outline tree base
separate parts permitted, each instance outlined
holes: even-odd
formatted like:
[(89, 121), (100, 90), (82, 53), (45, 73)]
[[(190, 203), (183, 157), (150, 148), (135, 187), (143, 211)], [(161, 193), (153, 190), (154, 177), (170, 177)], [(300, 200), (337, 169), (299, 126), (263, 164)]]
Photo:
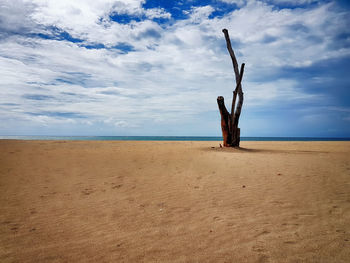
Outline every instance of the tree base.
[(223, 146), (226, 147), (239, 147), (240, 143), (240, 128), (238, 128), (238, 120), (237, 118), (237, 122), (233, 121), (231, 116), (226, 109), (224, 102), (224, 98), (220, 95), (217, 99), (217, 101), (221, 116), (221, 124), (223, 139)]
[(231, 132), (223, 132), (223, 143), (224, 147), (239, 147), (240, 145), (240, 128), (236, 128)]

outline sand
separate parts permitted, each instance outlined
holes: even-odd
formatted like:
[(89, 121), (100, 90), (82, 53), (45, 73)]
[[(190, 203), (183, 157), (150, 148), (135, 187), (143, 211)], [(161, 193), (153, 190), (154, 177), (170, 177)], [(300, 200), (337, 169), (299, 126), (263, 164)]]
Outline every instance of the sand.
[(0, 140), (0, 262), (332, 262), (350, 262), (350, 142), (242, 142), (242, 150), (218, 148), (220, 142), (140, 142), (106, 141), (30, 141)]

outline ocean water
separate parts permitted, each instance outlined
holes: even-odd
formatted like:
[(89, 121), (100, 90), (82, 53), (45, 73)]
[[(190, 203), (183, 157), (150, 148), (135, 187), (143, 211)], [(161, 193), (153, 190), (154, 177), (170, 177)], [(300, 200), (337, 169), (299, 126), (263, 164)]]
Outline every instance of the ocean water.
[[(82, 141), (86, 140), (109, 141), (109, 140), (124, 141), (222, 141), (222, 137), (215, 137), (207, 136), (209, 137), (201, 136), (1, 136), (0, 134), (0, 139), (5, 139), (28, 140), (78, 140)], [(241, 137), (241, 141), (350, 141), (350, 137), (348, 138), (342, 138), (308, 137)]]

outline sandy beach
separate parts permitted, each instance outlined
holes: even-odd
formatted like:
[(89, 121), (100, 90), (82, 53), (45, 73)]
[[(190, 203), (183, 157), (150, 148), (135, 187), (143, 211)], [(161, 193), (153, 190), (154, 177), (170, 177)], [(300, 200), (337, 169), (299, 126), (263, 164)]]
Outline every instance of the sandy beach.
[(219, 142), (147, 142), (103, 141), (30, 141), (0, 140), (0, 262), (332, 262), (349, 262), (350, 256), (350, 142), (241, 142), (241, 150), (219, 148)]

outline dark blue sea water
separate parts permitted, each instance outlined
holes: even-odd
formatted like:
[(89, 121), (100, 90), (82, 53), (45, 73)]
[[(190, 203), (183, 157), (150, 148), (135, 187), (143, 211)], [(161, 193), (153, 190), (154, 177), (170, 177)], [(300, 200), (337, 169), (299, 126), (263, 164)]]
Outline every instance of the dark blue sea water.
[[(0, 139), (6, 139), (29, 140), (88, 140), (107, 141), (111, 140), (124, 141), (222, 141), (222, 137), (217, 137), (189, 136), (0, 136)], [(332, 138), (310, 137), (241, 137), (241, 141), (350, 141), (350, 138)]]

